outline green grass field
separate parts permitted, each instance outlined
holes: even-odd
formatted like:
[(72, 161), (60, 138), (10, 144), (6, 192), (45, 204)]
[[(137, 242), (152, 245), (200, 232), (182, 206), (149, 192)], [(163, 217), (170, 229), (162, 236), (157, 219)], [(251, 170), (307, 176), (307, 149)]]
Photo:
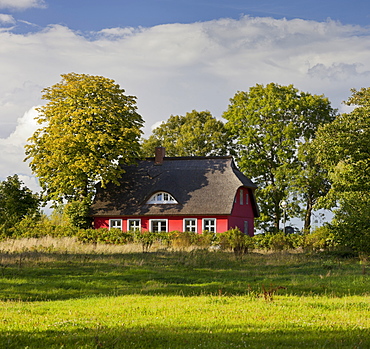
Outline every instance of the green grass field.
[(149, 253), (90, 250), (60, 249), (54, 247), (30, 248), (10, 251), (2, 248), (0, 268), (0, 348), (230, 348), (370, 348), (370, 314), (369, 275), (365, 274), (358, 260), (293, 253), (262, 254), (252, 253), (238, 260), (229, 252), (155, 250)]

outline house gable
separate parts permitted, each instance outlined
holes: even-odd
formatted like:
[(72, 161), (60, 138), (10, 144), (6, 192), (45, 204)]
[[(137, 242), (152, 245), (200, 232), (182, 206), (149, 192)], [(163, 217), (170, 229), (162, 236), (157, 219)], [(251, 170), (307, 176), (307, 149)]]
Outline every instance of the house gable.
[[(185, 225), (191, 227), (195, 224), (194, 221), (185, 221), (185, 219), (195, 219), (196, 225), (196, 231), (200, 233), (205, 226), (210, 226), (214, 223), (218, 231), (224, 231), (235, 226), (242, 226), (247, 218), (252, 228), (254, 217), (258, 216), (258, 210), (254, 195), (256, 185), (246, 177), (238, 170), (231, 156), (222, 157), (166, 157), (159, 163), (153, 157), (138, 161), (137, 165), (125, 166), (125, 172), (120, 180), (120, 185), (109, 184), (105, 189), (98, 185), (95, 199), (91, 209), (91, 214), (97, 222), (107, 222), (107, 219), (119, 218), (124, 220), (122, 227), (128, 226), (130, 219), (141, 218), (140, 227), (149, 231), (152, 220), (168, 219), (167, 229), (174, 230), (183, 230)], [(240, 190), (244, 191), (242, 195), (244, 202), (248, 194), (248, 205), (240, 205)], [(217, 222), (212, 220), (217, 217)]]

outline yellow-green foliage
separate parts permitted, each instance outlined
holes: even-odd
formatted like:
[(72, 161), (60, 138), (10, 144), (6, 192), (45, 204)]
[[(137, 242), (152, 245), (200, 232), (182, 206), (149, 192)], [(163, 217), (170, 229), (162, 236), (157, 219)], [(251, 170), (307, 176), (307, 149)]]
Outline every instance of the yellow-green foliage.
[(70, 73), (62, 75), (61, 82), (44, 89), (42, 98), (50, 102), (38, 109), (39, 115), (37, 120), (43, 126), (32, 135), (26, 148), (27, 159), (30, 159), (30, 167), (37, 176), (43, 189), (45, 189), (48, 199), (57, 200), (64, 198), (70, 201), (87, 197), (97, 181), (101, 181), (104, 186), (108, 181), (117, 182), (122, 170), (118, 163), (132, 163), (138, 155), (140, 147), (139, 142), (143, 120), (137, 112), (135, 97), (125, 95), (123, 90), (114, 81), (101, 76), (95, 76), (83, 74)]
[[(41, 217), (28, 216), (19, 222), (14, 225), (10, 230), (11, 236), (13, 238), (31, 238), (29, 237), (37, 238), (46, 236), (57, 237), (69, 236), (73, 236), (77, 233), (77, 229), (70, 225), (65, 225), (57, 224), (44, 215), (39, 216)], [(3, 236), (4, 238), (8, 236)]]
[(254, 248), (258, 249), (278, 251), (285, 250), (294, 249), (302, 247), (303, 239), (302, 235), (296, 234), (285, 234), (282, 232), (276, 234), (270, 233), (262, 234), (258, 234), (253, 237)]
[(222, 250), (232, 249), (236, 255), (240, 255), (245, 253), (254, 246), (253, 241), (251, 237), (243, 233), (237, 228), (234, 228), (222, 233), (217, 234), (217, 239), (220, 246)]
[(308, 250), (318, 251), (321, 250), (327, 250), (333, 248), (336, 244), (334, 240), (334, 234), (333, 234), (328, 226), (323, 226), (315, 229), (312, 233), (305, 235), (304, 236), (304, 248)]
[(194, 244), (195, 240), (195, 234), (197, 233), (190, 232), (186, 232), (174, 231), (170, 233), (169, 232), (170, 242), (172, 247), (179, 248), (187, 248)]
[(128, 232), (124, 232), (118, 229), (108, 229), (103, 228), (99, 229), (82, 229), (77, 231), (76, 236), (78, 240), (84, 243), (90, 243), (119, 244), (125, 244), (129, 243), (134, 242), (134, 234)]

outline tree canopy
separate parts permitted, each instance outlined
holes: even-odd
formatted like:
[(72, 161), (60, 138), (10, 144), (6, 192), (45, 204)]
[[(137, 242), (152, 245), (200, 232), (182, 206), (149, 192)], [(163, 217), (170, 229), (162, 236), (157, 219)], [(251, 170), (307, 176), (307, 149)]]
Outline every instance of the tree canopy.
[(168, 120), (153, 130), (152, 134), (149, 138), (144, 140), (142, 146), (142, 151), (144, 156), (153, 156), (155, 147), (162, 146), (166, 148), (166, 154), (169, 156), (198, 156), (221, 155), (229, 154), (231, 141), (228, 133), (223, 122), (213, 117), (209, 111), (203, 111), (199, 112), (194, 110), (184, 116), (171, 115)]
[(314, 146), (318, 161), (329, 170), (330, 178), (332, 182), (332, 187), (330, 191), (331, 197), (338, 197), (347, 192), (366, 191), (370, 191), (370, 88), (362, 88), (360, 91), (352, 90), (352, 95), (345, 104), (356, 107), (351, 113), (345, 113), (340, 115), (331, 123), (319, 129)]
[(125, 95), (123, 89), (112, 80), (104, 77), (72, 73), (61, 75), (62, 81), (43, 90), (42, 98), (48, 100), (47, 104), (39, 108), (38, 122), (43, 125), (33, 135), (26, 146), (26, 160), (30, 160), (30, 166), (34, 174), (38, 177), (46, 199), (58, 201), (65, 199), (70, 202), (76, 200), (81, 200), (91, 196), (96, 181), (101, 181), (103, 186), (110, 181), (116, 182), (123, 170), (119, 164), (131, 164), (139, 154), (140, 148), (139, 141), (143, 124), (143, 119), (137, 112), (136, 97)]
[(39, 213), (40, 200), (38, 195), (33, 193), (29, 188), (25, 186), (23, 182), (19, 178), (16, 174), (8, 177), (5, 181), (0, 182), (0, 232), (9, 236), (9, 229), (28, 215), (34, 215)]
[(291, 188), (293, 192), (297, 194), (296, 197), (301, 198), (305, 207), (301, 212), (301, 216), (304, 221), (303, 230), (305, 233), (309, 233), (311, 228), (311, 218), (313, 210), (318, 207), (317, 205), (319, 200), (327, 195), (330, 188), (330, 182), (328, 176), (328, 171), (315, 161), (315, 151), (311, 145), (313, 141), (309, 141), (300, 145), (298, 151), (298, 160), (297, 169), (291, 179)]
[[(273, 83), (266, 85), (258, 85), (250, 88), (248, 92), (238, 92), (230, 101), (228, 109), (222, 116), (228, 121), (226, 125), (235, 137), (239, 146), (238, 163), (242, 171), (249, 177), (254, 180), (259, 187), (257, 194), (261, 211), (261, 216), (257, 224), (261, 228), (267, 230), (273, 223), (275, 231), (279, 230), (279, 223), (281, 216), (281, 209), (279, 205), (282, 200), (287, 200), (293, 193), (293, 179), (296, 178), (302, 167), (298, 159), (298, 149), (300, 145), (310, 141), (313, 137), (319, 125), (331, 121), (334, 117), (335, 111), (331, 108), (329, 100), (325, 97), (298, 91), (293, 85), (283, 86)], [(290, 201), (290, 210), (299, 211), (298, 201)]]
[(327, 196), (321, 200), (323, 206), (329, 208), (336, 206), (333, 225), (341, 242), (361, 252), (370, 253), (370, 149), (370, 88), (363, 88), (359, 90), (352, 89), (352, 95), (346, 103), (350, 106), (354, 106), (354, 110), (350, 113), (345, 113), (338, 116), (333, 122), (322, 127), (318, 130), (316, 138), (312, 146), (316, 156), (317, 162), (327, 170), (332, 185)]

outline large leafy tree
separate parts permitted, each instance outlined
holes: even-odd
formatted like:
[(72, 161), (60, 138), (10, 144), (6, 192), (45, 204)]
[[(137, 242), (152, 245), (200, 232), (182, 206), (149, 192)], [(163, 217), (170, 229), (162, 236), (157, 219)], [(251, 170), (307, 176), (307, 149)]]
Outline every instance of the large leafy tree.
[[(329, 100), (320, 94), (320, 96), (298, 91), (293, 85), (283, 86), (273, 83), (266, 85), (258, 85), (250, 88), (248, 92), (238, 92), (230, 101), (228, 109), (222, 116), (229, 121), (226, 125), (235, 137), (240, 148), (238, 163), (242, 171), (256, 182), (259, 187), (257, 194), (261, 211), (261, 215), (257, 223), (258, 227), (267, 230), (272, 224), (278, 232), (282, 212), (280, 204), (283, 200), (291, 199), (295, 191), (293, 187), (297, 188), (295, 181), (302, 170), (302, 164), (298, 158), (298, 150), (300, 145), (310, 141), (313, 137), (319, 125), (331, 121), (334, 117), (335, 111), (331, 108)], [(296, 214), (300, 211), (299, 200), (288, 200), (291, 214)], [(306, 171), (305, 176), (312, 175)]]
[(40, 200), (38, 195), (33, 193), (29, 188), (25, 186), (23, 182), (19, 178), (17, 174), (13, 176), (9, 176), (5, 181), (0, 182), (0, 232), (3, 233), (8, 234), (11, 228), (27, 216), (37, 215), (39, 211)]
[(290, 188), (296, 194), (296, 200), (301, 199), (304, 206), (300, 213), (300, 214), (304, 221), (303, 228), (303, 233), (309, 233), (311, 228), (311, 218), (314, 210), (317, 206), (319, 200), (327, 195), (330, 188), (330, 182), (328, 176), (328, 171), (315, 161), (315, 152), (312, 146), (312, 141), (308, 141), (307, 143), (303, 143), (299, 146), (298, 153), (298, 158), (297, 169), (291, 179), (292, 184)]
[(97, 181), (101, 181), (103, 186), (108, 182), (117, 182), (123, 170), (120, 165), (132, 163), (139, 153), (140, 147), (139, 142), (143, 120), (137, 112), (136, 97), (125, 95), (123, 89), (112, 80), (104, 77), (72, 73), (61, 75), (62, 79), (59, 83), (44, 89), (42, 98), (48, 100), (47, 104), (39, 108), (38, 122), (43, 125), (33, 135), (26, 146), (26, 160), (30, 160), (30, 167), (37, 176), (48, 200), (60, 201), (64, 199), (70, 202), (88, 202), (92, 195), (94, 186)]
[(171, 115), (168, 120), (153, 130), (152, 134), (149, 138), (144, 140), (142, 146), (142, 151), (144, 156), (153, 156), (155, 147), (162, 146), (166, 148), (166, 154), (169, 156), (197, 156), (224, 155), (228, 154), (230, 150), (231, 140), (223, 122), (213, 117), (209, 111), (203, 111), (199, 112), (194, 110), (184, 116)]
[(317, 160), (329, 173), (329, 177), (332, 184), (328, 194), (321, 202), (323, 206), (328, 208), (336, 206), (333, 225), (341, 242), (361, 252), (370, 253), (370, 133), (370, 88), (363, 88), (359, 90), (352, 89), (352, 95), (345, 104), (355, 107), (352, 112), (339, 115), (333, 122), (320, 128), (317, 133), (317, 137), (313, 143), (313, 149), (316, 154)]

